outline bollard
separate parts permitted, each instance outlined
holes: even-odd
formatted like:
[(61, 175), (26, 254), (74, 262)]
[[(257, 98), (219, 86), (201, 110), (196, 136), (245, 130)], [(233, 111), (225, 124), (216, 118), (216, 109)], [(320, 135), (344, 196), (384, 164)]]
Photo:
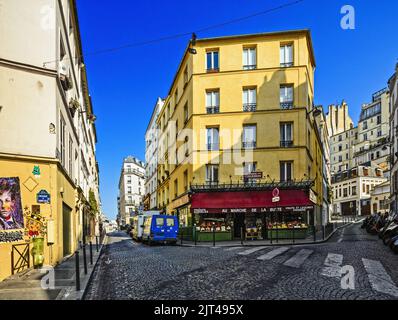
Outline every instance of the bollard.
[(215, 247), (215, 232), (216, 228), (214, 222), (213, 224), (213, 247)]
[(279, 243), (279, 225), (277, 225), (276, 228), (276, 242)]
[(93, 265), (93, 254), (92, 245), (92, 241), (89, 242), (90, 254), (90, 264)]
[(316, 227), (314, 224), (314, 242), (316, 242)]
[(75, 263), (76, 271), (75, 269), (76, 275), (76, 291), (80, 291), (80, 273), (79, 256), (79, 251), (76, 251), (75, 254)]
[(196, 247), (197, 244), (197, 235), (196, 224), (194, 224), (193, 234), (194, 238), (194, 243)]
[(180, 238), (181, 236), (180, 243), (182, 246), (183, 242), (183, 231), (181, 228)]
[(323, 225), (322, 228), (322, 237), (324, 241), (325, 239), (325, 225)]
[(98, 236), (96, 236), (96, 251), (98, 252), (99, 251), (99, 247)]
[(293, 225), (293, 235), (292, 240), (293, 238), (293, 245), (295, 242), (295, 229)]
[(241, 245), (243, 245), (243, 227), (241, 227)]
[(86, 251), (86, 244), (83, 244), (83, 258), (84, 268), (84, 272), (87, 276), (87, 266)]

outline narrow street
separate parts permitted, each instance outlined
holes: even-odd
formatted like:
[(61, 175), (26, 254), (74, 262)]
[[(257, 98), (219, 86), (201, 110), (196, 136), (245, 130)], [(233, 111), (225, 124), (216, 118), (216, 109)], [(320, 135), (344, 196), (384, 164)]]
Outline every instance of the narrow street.
[[(372, 299), (382, 300), (398, 299), (398, 271), (396, 267), (398, 259), (378, 238), (367, 234), (358, 223), (337, 232), (327, 244), (278, 247), (251, 247), (213, 248), (209, 247), (149, 246), (134, 242), (122, 232), (110, 234), (107, 245), (95, 271), (86, 294), (86, 299), (199, 299), (203, 300), (232, 299), (254, 300), (271, 299), (335, 299), (339, 300)], [(341, 288), (340, 268), (347, 265), (353, 266), (355, 273), (355, 290)]]

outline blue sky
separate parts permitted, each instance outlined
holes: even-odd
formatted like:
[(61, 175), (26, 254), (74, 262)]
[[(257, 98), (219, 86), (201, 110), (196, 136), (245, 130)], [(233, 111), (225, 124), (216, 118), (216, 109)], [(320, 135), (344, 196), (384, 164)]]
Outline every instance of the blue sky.
[[(159, 38), (171, 35), (195, 31), (205, 27), (266, 10), (291, 1), (287, 0), (212, 0), (190, 1), (184, 0), (153, 1), (114, 0), (111, 4), (108, 0), (77, 0), (82, 40), (88, 74), (89, 86), (97, 119), (97, 131), (98, 137), (97, 154), (100, 167), (100, 187), (103, 209), (108, 217), (115, 218), (117, 210), (118, 181), (123, 158), (128, 155), (134, 155), (145, 161), (145, 149), (144, 134), (154, 105), (158, 96), (165, 97), (190, 36), (101, 54), (90, 54), (96, 51)], [(388, 78), (392, 75), (398, 58), (397, 23), (398, 2), (393, 0), (331, 0), (327, 1), (305, 0), (297, 5), (244, 21), (197, 33), (198, 38), (206, 37), (307, 28), (311, 29), (317, 66), (315, 74), (315, 103), (326, 106), (333, 103), (338, 103), (345, 99), (349, 105), (352, 118), (357, 123), (361, 104), (370, 101), (372, 93), (386, 86)], [(353, 5), (356, 15), (356, 30), (344, 30), (340, 27), (341, 9), (346, 4)]]

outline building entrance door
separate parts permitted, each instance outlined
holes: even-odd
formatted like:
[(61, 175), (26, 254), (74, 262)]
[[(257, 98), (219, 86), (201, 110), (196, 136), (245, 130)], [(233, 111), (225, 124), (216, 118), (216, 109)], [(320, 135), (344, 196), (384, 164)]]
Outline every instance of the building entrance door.
[(244, 232), (245, 230), (245, 214), (243, 213), (236, 213), (234, 217), (234, 238), (241, 238), (241, 229), (243, 228)]
[(69, 207), (64, 204), (63, 205), (63, 257), (67, 256), (71, 254), (71, 211), (72, 211)]

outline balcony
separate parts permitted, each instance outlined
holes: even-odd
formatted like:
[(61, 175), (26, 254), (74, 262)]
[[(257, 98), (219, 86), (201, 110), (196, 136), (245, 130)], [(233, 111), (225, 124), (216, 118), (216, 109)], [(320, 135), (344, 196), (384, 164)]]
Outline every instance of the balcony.
[(256, 141), (252, 141), (250, 142), (242, 142), (242, 148), (245, 149), (255, 149), (256, 147)]
[(257, 65), (255, 64), (253, 65), (245, 65), (243, 66), (243, 70), (253, 70), (257, 69)]
[(255, 103), (253, 104), (243, 104), (243, 111), (246, 112), (255, 112), (256, 110), (257, 105)]
[(283, 148), (289, 148), (293, 147), (293, 142), (292, 140), (288, 140), (286, 141), (281, 141), (280, 143), (280, 147)]
[(217, 143), (208, 143), (207, 146), (207, 150), (210, 151), (218, 151), (219, 149), (219, 144)]
[(212, 106), (210, 107), (206, 107), (206, 110), (207, 114), (215, 114), (219, 113), (219, 106)]
[(205, 70), (207, 71), (205, 72), (210, 73), (214, 73), (219, 72), (219, 68), (210, 68)]
[(293, 109), (293, 102), (281, 102), (280, 104), (280, 108), (283, 110), (289, 110)]

